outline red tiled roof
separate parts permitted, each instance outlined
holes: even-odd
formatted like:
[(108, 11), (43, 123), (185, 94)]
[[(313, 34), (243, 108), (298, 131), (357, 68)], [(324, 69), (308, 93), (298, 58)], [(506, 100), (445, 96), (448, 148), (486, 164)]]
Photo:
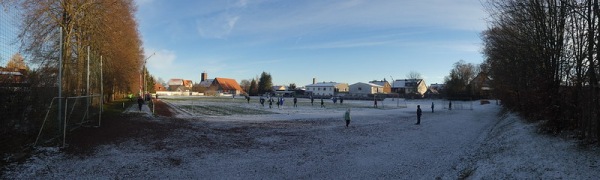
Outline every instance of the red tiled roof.
[(157, 91), (166, 91), (167, 89), (161, 84), (157, 82), (155, 82), (154, 86), (154, 90)]
[(183, 79), (170, 79), (167, 84), (170, 85), (183, 85)]
[(241, 92), (243, 92), (242, 88), (241, 87), (234, 79), (222, 78), (215, 78), (214, 82), (215, 81), (220, 85), (223, 90), (237, 90)]
[(183, 83), (185, 87), (192, 87), (192, 84), (193, 86), (192, 80), (184, 80)]

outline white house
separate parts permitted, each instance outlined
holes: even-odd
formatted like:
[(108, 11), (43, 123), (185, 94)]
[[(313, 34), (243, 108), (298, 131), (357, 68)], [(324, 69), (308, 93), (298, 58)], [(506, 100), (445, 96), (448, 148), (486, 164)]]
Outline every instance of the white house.
[(384, 91), (383, 92), (384, 87), (383, 86), (372, 83), (365, 83), (359, 82), (349, 86), (350, 90), (349, 92), (351, 95), (355, 95), (364, 96), (371, 94), (383, 93)]
[(306, 85), (306, 92), (310, 92), (314, 95), (323, 96), (334, 96), (339, 94), (337, 93), (345, 93), (349, 91), (349, 87), (347, 83), (326, 82), (321, 82), (323, 83), (316, 83), (308, 85)]
[(392, 92), (395, 92), (401, 94), (410, 94), (414, 93), (423, 96), (426, 91), (427, 91), (427, 87), (424, 80), (422, 79), (405, 79), (401, 80), (395, 80), (392, 85)]

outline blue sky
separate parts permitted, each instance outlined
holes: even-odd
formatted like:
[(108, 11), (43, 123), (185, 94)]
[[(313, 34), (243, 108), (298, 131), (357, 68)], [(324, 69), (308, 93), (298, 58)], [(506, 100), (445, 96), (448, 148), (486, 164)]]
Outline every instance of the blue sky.
[(201, 72), (207, 72), (209, 78), (220, 77), (233, 78), (239, 81), (256, 77), (264, 71), (272, 74), (274, 85), (286, 85), (293, 83), (299, 86), (309, 85), (314, 77), (319, 81), (352, 83), (386, 79), (404, 79), (410, 71), (418, 72), (423, 76), (427, 84), (442, 83), (454, 63), (460, 60), (478, 64), (482, 61), (480, 32), (486, 28), (487, 15), (479, 0), (326, 0), (135, 0), (138, 6), (137, 17), (146, 56), (154, 55), (147, 60), (150, 73), (167, 81), (172, 78), (183, 78), (199, 82)]

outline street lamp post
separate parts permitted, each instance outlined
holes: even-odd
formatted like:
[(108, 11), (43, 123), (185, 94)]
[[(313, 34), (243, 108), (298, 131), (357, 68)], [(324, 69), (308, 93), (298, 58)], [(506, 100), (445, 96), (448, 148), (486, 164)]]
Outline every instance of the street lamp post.
[(152, 54), (145, 59), (144, 58), (144, 63), (142, 68), (142, 72), (139, 74), (143, 77), (140, 77), (140, 83), (142, 83), (142, 85), (140, 87), (140, 95), (144, 95), (143, 94), (146, 90), (146, 81), (145, 74), (146, 68), (145, 68), (147, 60), (154, 55), (156, 54), (154, 53)]

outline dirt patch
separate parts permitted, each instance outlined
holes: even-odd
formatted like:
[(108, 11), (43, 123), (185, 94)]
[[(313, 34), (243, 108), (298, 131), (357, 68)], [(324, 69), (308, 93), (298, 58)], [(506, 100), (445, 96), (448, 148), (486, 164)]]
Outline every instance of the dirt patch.
[(156, 115), (168, 117), (173, 117), (174, 114), (170, 107), (165, 103), (163, 101), (154, 99), (153, 101), (154, 105), (154, 111)]
[(92, 154), (95, 147), (107, 144), (117, 144), (130, 139), (138, 139), (142, 140), (146, 139), (150, 139), (154, 140), (167, 138), (171, 132), (176, 129), (185, 128), (189, 127), (189, 122), (173, 118), (162, 117), (156, 118), (151, 118), (142, 116), (135, 114), (122, 114), (114, 117), (108, 117), (103, 120), (102, 126), (98, 128), (92, 127), (82, 127), (70, 133), (67, 137), (67, 147), (64, 149), (66, 153), (84, 156)]

